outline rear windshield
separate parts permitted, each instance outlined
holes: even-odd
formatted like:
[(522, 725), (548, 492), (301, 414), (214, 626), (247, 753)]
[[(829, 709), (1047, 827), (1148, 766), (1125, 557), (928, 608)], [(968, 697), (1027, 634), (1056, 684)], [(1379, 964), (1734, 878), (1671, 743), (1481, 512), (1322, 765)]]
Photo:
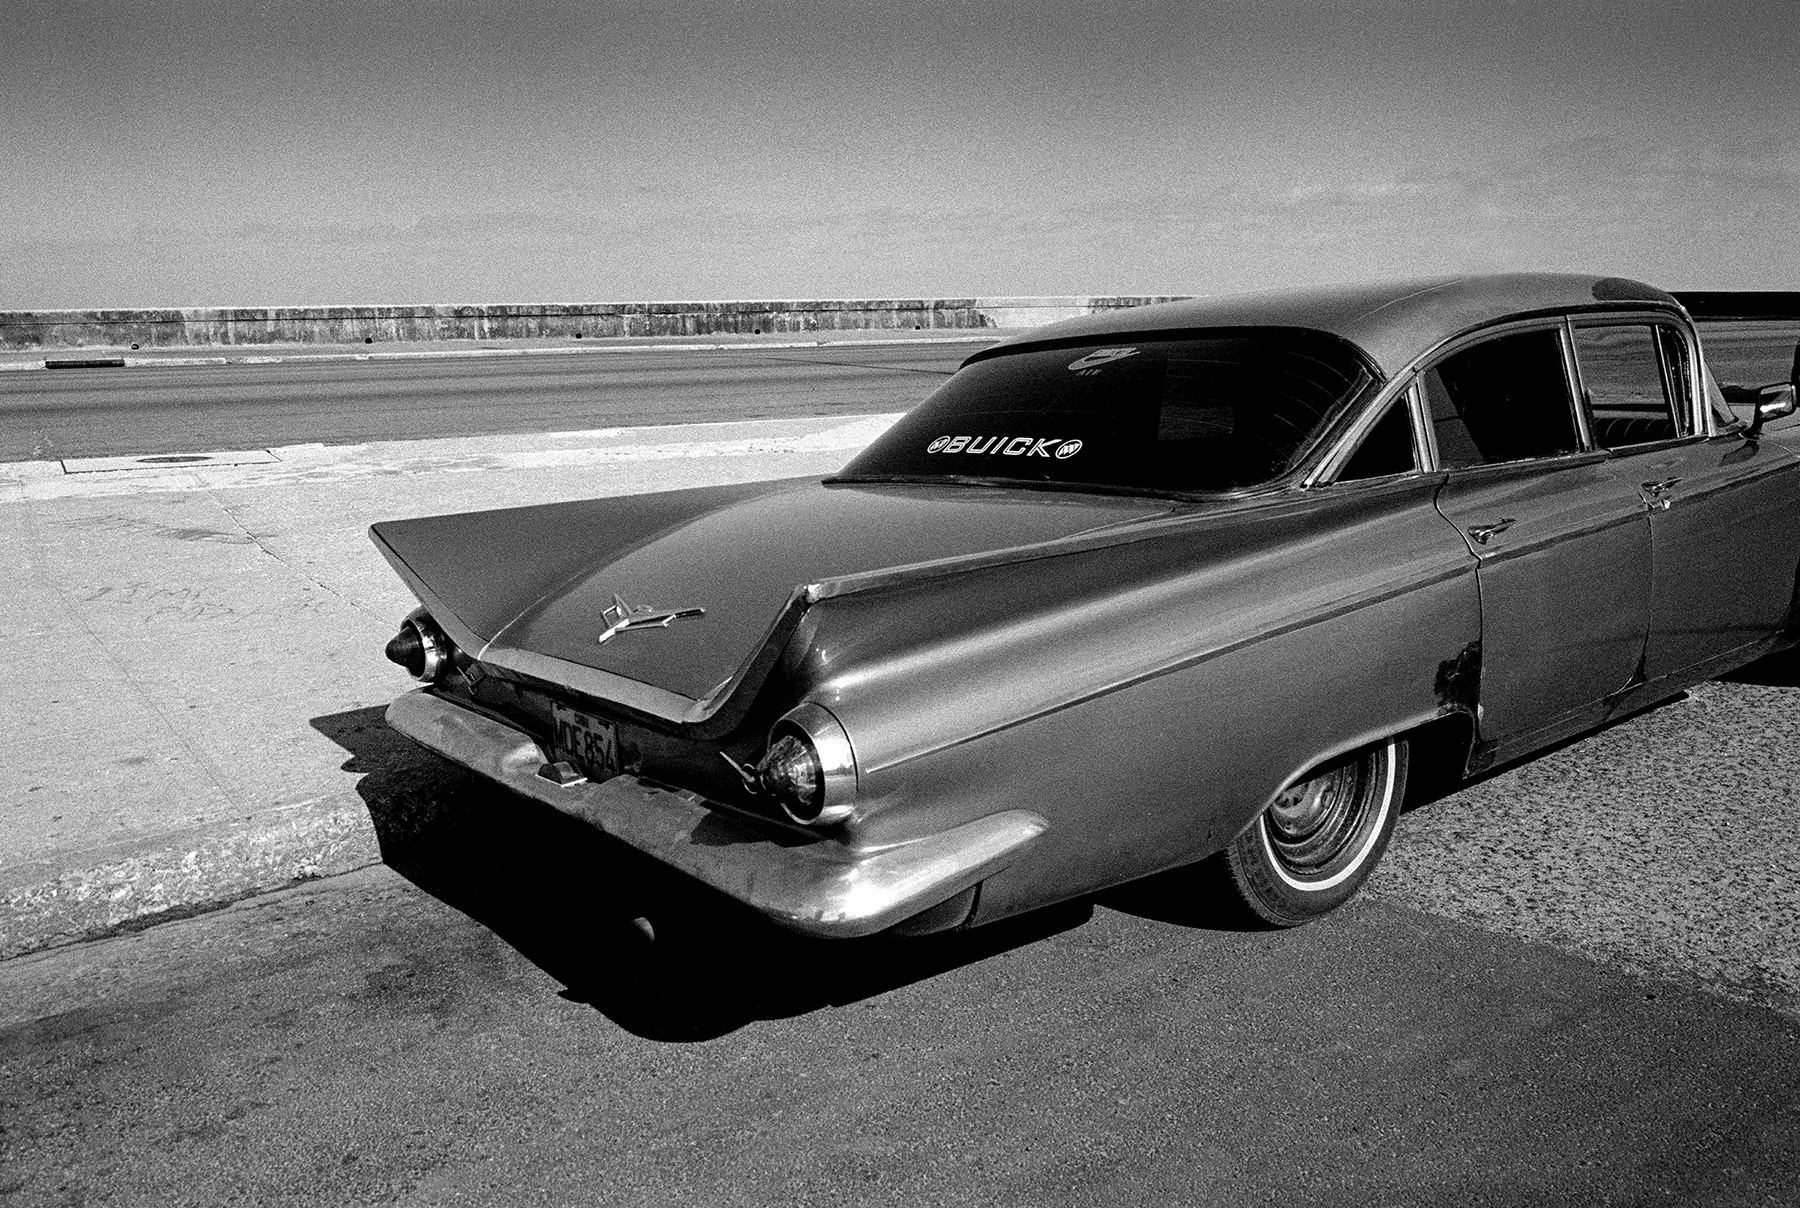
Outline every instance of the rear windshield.
[(1333, 336), (1300, 328), (1172, 339), (1122, 337), (1107, 343), (1009, 352), (967, 365), (847, 466), (840, 480), (935, 480), (1046, 484), (1164, 493), (1210, 493), (1260, 485), (1291, 470), (1321, 431), (1372, 379), (1353, 347)]

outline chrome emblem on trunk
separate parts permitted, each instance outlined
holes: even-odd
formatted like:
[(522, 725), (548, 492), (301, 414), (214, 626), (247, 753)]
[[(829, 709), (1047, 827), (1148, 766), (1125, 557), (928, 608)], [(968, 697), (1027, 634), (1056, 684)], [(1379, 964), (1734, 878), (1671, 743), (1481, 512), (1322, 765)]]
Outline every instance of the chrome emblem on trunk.
[(655, 627), (665, 628), (676, 619), (704, 615), (704, 609), (697, 607), (670, 609), (658, 609), (651, 606), (631, 606), (620, 595), (614, 594), (613, 604), (602, 610), (602, 617), (608, 621), (608, 626), (597, 638), (597, 644), (603, 644), (619, 633), (630, 630)]

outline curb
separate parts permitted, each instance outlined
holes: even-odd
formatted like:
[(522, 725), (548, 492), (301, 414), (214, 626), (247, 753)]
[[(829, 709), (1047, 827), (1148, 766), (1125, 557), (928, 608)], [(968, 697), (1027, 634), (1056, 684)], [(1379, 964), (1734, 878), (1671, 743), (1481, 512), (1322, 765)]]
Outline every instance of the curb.
[(352, 787), (222, 820), (87, 849), (73, 849), (0, 871), (0, 961), (220, 909), (242, 899), (385, 862), (388, 856), (415, 850), (473, 802), (487, 802), (496, 795), (459, 768), (405, 739), (377, 716), (339, 735), (352, 759), (344, 770), (358, 777)]
[(275, 808), (222, 825), (162, 835), (96, 852), (83, 852), (68, 866), (46, 860), (11, 870), (0, 886), (0, 960), (141, 927), (169, 918), (220, 907), (247, 896), (381, 862), (382, 857), (368, 807), (351, 794)]

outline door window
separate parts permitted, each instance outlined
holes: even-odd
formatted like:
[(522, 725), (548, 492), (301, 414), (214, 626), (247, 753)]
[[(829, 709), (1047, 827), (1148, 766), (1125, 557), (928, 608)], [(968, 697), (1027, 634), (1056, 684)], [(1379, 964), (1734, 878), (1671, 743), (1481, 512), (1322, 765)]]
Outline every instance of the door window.
[(1454, 468), (1553, 456), (1579, 451), (1580, 445), (1558, 331), (1549, 329), (1521, 332), (1488, 340), (1453, 354), (1426, 371), (1421, 380), (1429, 408), (1441, 467)]
[(1574, 340), (1584, 395), (1590, 411), (1596, 445), (1610, 449), (1674, 439), (1689, 432), (1687, 345), (1674, 328), (1649, 324), (1576, 327)]

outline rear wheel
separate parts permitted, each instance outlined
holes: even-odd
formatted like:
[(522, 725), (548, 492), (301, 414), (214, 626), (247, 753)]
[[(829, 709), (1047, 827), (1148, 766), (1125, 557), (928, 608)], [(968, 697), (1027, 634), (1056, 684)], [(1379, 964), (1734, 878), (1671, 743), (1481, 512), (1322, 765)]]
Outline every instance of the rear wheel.
[(1248, 908), (1269, 924), (1293, 926), (1311, 921), (1349, 900), (1374, 868), (1392, 835), (1405, 787), (1408, 751), (1404, 741), (1389, 739), (1327, 765), (1279, 793), (1254, 823), (1225, 850), (1232, 883)]

